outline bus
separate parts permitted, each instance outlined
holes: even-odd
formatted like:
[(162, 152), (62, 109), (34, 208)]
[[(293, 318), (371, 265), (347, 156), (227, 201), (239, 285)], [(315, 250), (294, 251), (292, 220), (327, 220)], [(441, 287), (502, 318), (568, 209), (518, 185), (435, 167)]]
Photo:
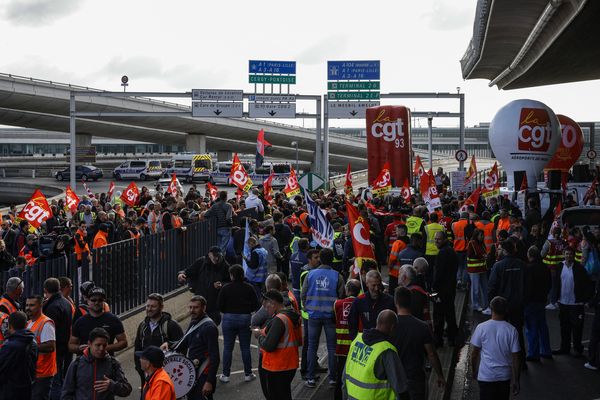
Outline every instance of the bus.
[(170, 177), (174, 172), (177, 177), (183, 180), (187, 183), (191, 183), (195, 181), (202, 181), (207, 182), (210, 180), (213, 167), (211, 154), (179, 154), (174, 156), (169, 162), (164, 172), (164, 177)]

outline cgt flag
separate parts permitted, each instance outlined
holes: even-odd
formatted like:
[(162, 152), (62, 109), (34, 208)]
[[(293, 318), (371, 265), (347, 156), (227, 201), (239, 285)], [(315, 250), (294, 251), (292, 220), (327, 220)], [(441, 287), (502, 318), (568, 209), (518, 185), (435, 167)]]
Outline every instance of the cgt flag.
[(28, 202), (19, 213), (16, 217), (27, 220), (34, 228), (38, 229), (43, 222), (50, 217), (51, 211), (46, 198), (40, 190), (36, 189)]
[(273, 169), (268, 177), (263, 181), (263, 194), (264, 198), (267, 202), (271, 201), (273, 197), (272, 196), (273, 191), (272, 186), (272, 181), (275, 175), (274, 174)]
[(77, 211), (78, 203), (79, 205), (80, 200), (76, 194), (71, 188), (70, 185), (67, 185), (65, 192), (66, 201), (66, 205), (70, 212), (73, 214)]
[(346, 196), (349, 196), (353, 194), (353, 185), (351, 171), (351, 167), (350, 162), (347, 167), (346, 178), (344, 186), (344, 191)]
[(304, 191), (308, 214), (309, 214), (310, 228), (313, 240), (318, 243), (318, 245), (324, 248), (329, 248), (333, 247), (334, 231), (332, 226), (327, 218), (325, 213), (309, 195), (307, 190)]
[(209, 182), (207, 182), (206, 185), (206, 189), (207, 189), (213, 202), (217, 199), (218, 195), (218, 190), (216, 186)]
[(232, 166), (229, 177), (232, 183), (245, 193), (251, 188), (253, 183), (245, 169), (243, 165), (240, 161), (236, 152), (233, 158)]
[(401, 197), (403, 198), (404, 202), (408, 204), (409, 203), (411, 199), (411, 195), (410, 186), (408, 180), (408, 178), (406, 178), (400, 191)]
[(137, 186), (135, 182), (131, 182), (126, 189), (122, 194), (120, 198), (126, 204), (131, 207), (133, 207), (138, 204), (139, 198), (139, 191)]
[(459, 211), (462, 212), (467, 212), (468, 206), (470, 205), (474, 206), (474, 207), (476, 211), (481, 192), (481, 188), (477, 187), (465, 201)]
[(500, 182), (497, 164), (495, 162), (493, 166), (490, 170), (488, 174), (484, 181), (484, 187), (482, 191), (482, 196), (485, 198), (497, 196), (499, 195)]
[(264, 129), (261, 129), (258, 134), (257, 139), (256, 158), (255, 162), (256, 168), (260, 168), (262, 165), (264, 161), (265, 149), (272, 146), (269, 142), (265, 140), (264, 135)]
[(472, 157), (469, 168), (465, 177), (465, 183), (463, 184), (467, 185), (473, 177), (474, 178), (477, 174), (477, 170), (475, 158), (475, 155), (472, 155)]
[(300, 194), (301, 190), (296, 176), (296, 173), (293, 167), (291, 167), (290, 173), (287, 180), (286, 185), (283, 191), (289, 199), (296, 195)]
[(391, 181), (391, 177), (389, 167), (389, 162), (386, 162), (383, 167), (379, 174), (373, 183), (372, 188), (372, 193), (376, 196), (383, 196), (389, 192), (392, 186)]
[(441, 208), (441, 202), (438, 194), (434, 176), (432, 170), (431, 170), (423, 175), (419, 183), (420, 192), (427, 207), (429, 212), (434, 212), (436, 208)]
[(171, 179), (171, 180), (167, 189), (167, 193), (171, 193), (172, 196), (175, 196), (177, 193), (178, 187), (176, 175), (177, 174), (173, 173)]
[(418, 177), (420, 179), (426, 172), (419, 155), (416, 156), (415, 165), (413, 171), (414, 176)]
[(353, 248), (355, 257), (353, 270), (352, 271), (354, 275), (358, 275), (361, 271), (364, 260), (369, 259), (374, 260), (375, 258), (374, 252), (370, 240), (370, 226), (368, 221), (363, 219), (354, 205), (347, 201), (346, 202), (346, 207), (348, 215), (349, 226), (351, 235)]

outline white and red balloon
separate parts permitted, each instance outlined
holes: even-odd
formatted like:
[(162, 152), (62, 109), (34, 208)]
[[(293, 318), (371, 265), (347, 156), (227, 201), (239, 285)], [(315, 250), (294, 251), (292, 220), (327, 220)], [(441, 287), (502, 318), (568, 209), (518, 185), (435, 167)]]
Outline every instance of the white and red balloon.
[(584, 139), (581, 127), (573, 120), (566, 116), (558, 114), (557, 116), (561, 126), (561, 141), (554, 155), (545, 167), (545, 170), (559, 170), (565, 172), (569, 171), (571, 168), (579, 158), (582, 152), (584, 144)]

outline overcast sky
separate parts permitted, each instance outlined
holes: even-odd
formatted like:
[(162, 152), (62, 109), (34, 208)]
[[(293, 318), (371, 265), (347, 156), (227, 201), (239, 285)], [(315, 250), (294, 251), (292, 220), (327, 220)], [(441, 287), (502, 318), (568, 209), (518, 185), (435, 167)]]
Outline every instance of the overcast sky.
[[(297, 84), (292, 92), (307, 94), (323, 94), (326, 89), (326, 60), (381, 60), (381, 92), (418, 91), (455, 91), (458, 86), (466, 95), (466, 118), (468, 126), (491, 119), (499, 108), (513, 99), (530, 98), (544, 102), (557, 112), (579, 120), (598, 120), (597, 103), (590, 94), (600, 90), (599, 81), (559, 85), (523, 90), (499, 91), (483, 80), (462, 81), (459, 62), (471, 38), (476, 0), (374, 0), (368, 1), (342, 0), (215, 1), (93, 0), (0, 0), (1, 72), (112, 90), (120, 90), (120, 77), (126, 73), (130, 79), (129, 91), (187, 91), (193, 88), (220, 88), (253, 90), (248, 81), (248, 59), (297, 60)], [(417, 102), (409, 99), (401, 101), (404, 105), (421, 110), (458, 111), (456, 102)], [(457, 121), (449, 121), (444, 124), (457, 125)]]

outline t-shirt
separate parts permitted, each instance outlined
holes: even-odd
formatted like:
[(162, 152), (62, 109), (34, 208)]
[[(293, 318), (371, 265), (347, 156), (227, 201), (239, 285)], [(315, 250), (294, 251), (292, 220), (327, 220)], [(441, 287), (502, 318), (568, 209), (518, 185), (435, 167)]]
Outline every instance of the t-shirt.
[(489, 382), (506, 381), (510, 380), (512, 375), (512, 353), (518, 353), (520, 349), (517, 330), (509, 323), (505, 321), (490, 320), (477, 325), (471, 339), (472, 345), (481, 349), (480, 363), (478, 377), (479, 381)]
[[(55, 331), (55, 327), (53, 322), (48, 322), (43, 325), (43, 327), (40, 336), (40, 343), (45, 343), (51, 341), (55, 341), (56, 339)], [(30, 330), (34, 323), (34, 321), (29, 320), (26, 328)]]
[(393, 335), (393, 343), (397, 350), (409, 380), (418, 380), (425, 379), (426, 375), (424, 367), (425, 355), (425, 345), (433, 342), (432, 334), (426, 323), (411, 315), (399, 315), (396, 324)]
[(117, 316), (109, 312), (105, 312), (100, 317), (94, 317), (90, 314), (87, 314), (78, 319), (73, 326), (72, 335), (80, 339), (80, 344), (88, 344), (89, 333), (95, 328), (102, 327), (109, 333), (109, 339), (108, 343), (110, 344), (114, 343), (115, 337), (120, 334), (124, 333), (124, 328), (122, 323)]

